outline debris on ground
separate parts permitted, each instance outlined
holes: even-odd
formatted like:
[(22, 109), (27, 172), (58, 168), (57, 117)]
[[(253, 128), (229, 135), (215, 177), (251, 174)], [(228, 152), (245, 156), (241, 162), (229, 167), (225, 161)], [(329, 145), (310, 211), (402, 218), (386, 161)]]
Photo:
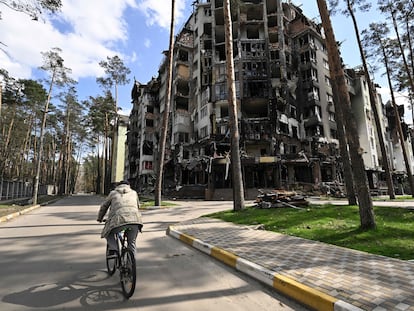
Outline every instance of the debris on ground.
[(288, 207), (297, 208), (304, 207), (309, 205), (309, 201), (306, 200), (305, 196), (297, 194), (295, 191), (289, 191), (281, 189), (277, 189), (271, 190), (266, 191), (259, 189), (259, 193), (255, 201), (256, 207), (261, 208), (267, 208)]

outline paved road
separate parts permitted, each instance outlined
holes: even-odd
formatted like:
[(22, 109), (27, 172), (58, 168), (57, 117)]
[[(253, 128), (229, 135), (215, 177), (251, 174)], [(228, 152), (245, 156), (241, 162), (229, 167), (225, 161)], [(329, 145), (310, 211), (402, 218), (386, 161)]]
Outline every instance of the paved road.
[(170, 225), (229, 207), (222, 202), (181, 202), (181, 206), (165, 209), (143, 211), (145, 226), (143, 235), (139, 236), (137, 260), (138, 281), (136, 294), (128, 301), (123, 300), (117, 276), (108, 277), (105, 268), (104, 253), (105, 241), (98, 237), (102, 226), (95, 222), (98, 206), (101, 200), (98, 196), (75, 196), (66, 198), (48, 206), (41, 207), (0, 225), (0, 310), (70, 310), (209, 310), (307, 310), (298, 304), (280, 296), (271, 289), (209, 257), (166, 235), (166, 229)]

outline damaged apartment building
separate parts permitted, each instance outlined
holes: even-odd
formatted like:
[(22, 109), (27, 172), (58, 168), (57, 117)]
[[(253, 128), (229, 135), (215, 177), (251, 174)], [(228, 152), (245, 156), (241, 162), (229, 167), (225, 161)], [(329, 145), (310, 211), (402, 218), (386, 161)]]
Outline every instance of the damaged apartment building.
[[(342, 181), (342, 172), (338, 149), (337, 129), (332, 90), (330, 84), (328, 58), (321, 27), (305, 16), (300, 8), (289, 1), (275, 0), (242, 0), (237, 8), (232, 8), (232, 22), (236, 93), (240, 132), (240, 147), (242, 158), (242, 171), (247, 198), (256, 196), (258, 188), (279, 189), (315, 189), (323, 182)], [(165, 152), (164, 194), (176, 192), (181, 188), (187, 188), (188, 196), (209, 198), (231, 198), (232, 178), (230, 160), (230, 141), (228, 88), (226, 76), (226, 59), (223, 0), (199, 1), (193, 2), (193, 12), (174, 40), (173, 73), (167, 144)], [(158, 75), (144, 85), (135, 80), (132, 92), (133, 105), (127, 141), (128, 145), (129, 177), (135, 181), (135, 187), (141, 191), (153, 187), (159, 155), (158, 148), (166, 98), (168, 65), (166, 56), (158, 71)], [(368, 141), (366, 148), (375, 153), (370, 159), (370, 169), (376, 172), (381, 171), (376, 145), (375, 130), (372, 121), (367, 127), (374, 142)], [(356, 102), (365, 100), (366, 95), (351, 86), (352, 98)], [(376, 187), (377, 177), (372, 178), (372, 187)], [(360, 80), (350, 77), (350, 84)], [(362, 114), (365, 121), (365, 110)]]

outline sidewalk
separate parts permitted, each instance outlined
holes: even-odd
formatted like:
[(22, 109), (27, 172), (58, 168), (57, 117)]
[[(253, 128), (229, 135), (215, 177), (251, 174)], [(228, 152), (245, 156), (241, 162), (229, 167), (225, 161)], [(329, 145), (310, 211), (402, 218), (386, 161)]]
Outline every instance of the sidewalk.
[(409, 310), (414, 311), (414, 262), (404, 261), (348, 249), (318, 242), (262, 230), (257, 230), (252, 227), (236, 225), (216, 219), (202, 217), (177, 224), (169, 227), (167, 234), (184, 242), (197, 249), (254, 278), (272, 287), (278, 291), (316, 310)]

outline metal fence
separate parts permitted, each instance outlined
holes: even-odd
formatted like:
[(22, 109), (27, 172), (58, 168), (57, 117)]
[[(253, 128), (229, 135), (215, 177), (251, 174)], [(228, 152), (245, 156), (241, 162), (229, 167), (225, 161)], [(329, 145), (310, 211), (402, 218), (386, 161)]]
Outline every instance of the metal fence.
[[(22, 198), (28, 198), (32, 197), (33, 193), (33, 185), (31, 182), (19, 181), (8, 181), (0, 179), (0, 201), (14, 200)], [(39, 190), (38, 194), (43, 195), (47, 194), (47, 185), (39, 185)]]

